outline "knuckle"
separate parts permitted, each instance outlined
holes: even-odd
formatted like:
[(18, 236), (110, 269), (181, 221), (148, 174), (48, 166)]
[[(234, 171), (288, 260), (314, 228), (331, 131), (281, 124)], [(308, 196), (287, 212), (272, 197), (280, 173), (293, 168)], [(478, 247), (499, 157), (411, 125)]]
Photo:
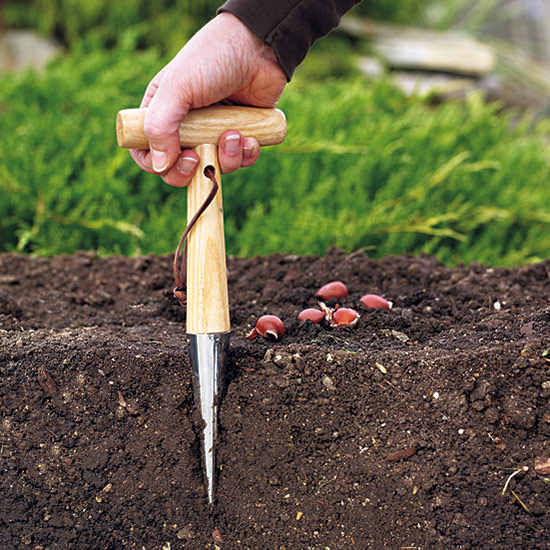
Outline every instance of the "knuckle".
[(179, 173), (175, 170), (171, 170), (165, 174), (161, 176), (163, 181), (167, 184), (172, 187), (185, 187), (189, 182), (191, 178), (183, 175)]
[(144, 129), (145, 133), (149, 138), (164, 139), (171, 135), (171, 132), (166, 129), (166, 125), (164, 125), (162, 121), (157, 118), (153, 117), (146, 117), (144, 123)]
[(152, 171), (146, 160), (146, 152), (141, 150), (130, 150), (130, 154), (133, 159), (138, 166), (143, 170), (150, 172)]

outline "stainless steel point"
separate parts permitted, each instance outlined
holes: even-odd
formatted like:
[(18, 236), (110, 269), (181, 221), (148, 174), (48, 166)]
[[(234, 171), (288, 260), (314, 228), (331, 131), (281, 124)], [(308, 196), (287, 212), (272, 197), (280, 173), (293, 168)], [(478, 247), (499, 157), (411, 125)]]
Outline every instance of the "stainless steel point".
[(187, 334), (191, 366), (192, 365), (195, 394), (195, 400), (204, 421), (203, 440), (203, 457), (209, 503), (213, 504), (216, 485), (216, 462), (215, 445), (218, 428), (218, 410), (222, 392), (224, 387), (226, 359), (229, 345), (230, 332), (208, 334)]

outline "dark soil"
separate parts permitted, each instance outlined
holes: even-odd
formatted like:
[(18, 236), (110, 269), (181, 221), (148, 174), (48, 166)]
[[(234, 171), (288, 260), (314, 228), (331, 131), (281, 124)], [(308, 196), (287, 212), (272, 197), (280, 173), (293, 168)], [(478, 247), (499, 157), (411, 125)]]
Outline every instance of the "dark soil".
[[(347, 255), (333, 249), (324, 257), (276, 256), (228, 260), (232, 327), (227, 393), (221, 407), (218, 500), (212, 511), (208, 506), (200, 463), (200, 422), (195, 412), (191, 375), (185, 341), (184, 311), (172, 297), (171, 257), (101, 258), (85, 253), (48, 259), (0, 254), (1, 477), (0, 542), (1, 549), (213, 549), (314, 550), (365, 549), (546, 549), (550, 547), (550, 471), (534, 467), (550, 457), (550, 261), (509, 270), (476, 265), (447, 268), (431, 257), (389, 257), (377, 262), (359, 253)], [(356, 328), (337, 328), (297, 323), (297, 312), (316, 303), (313, 293), (323, 284), (336, 278), (347, 283), (351, 295), (341, 304), (356, 307), (363, 314)], [(264, 313), (280, 315), (287, 330), (281, 342), (245, 338), (257, 318)], [(358, 299), (364, 293), (379, 293), (395, 303), (392, 310), (364, 310)]]

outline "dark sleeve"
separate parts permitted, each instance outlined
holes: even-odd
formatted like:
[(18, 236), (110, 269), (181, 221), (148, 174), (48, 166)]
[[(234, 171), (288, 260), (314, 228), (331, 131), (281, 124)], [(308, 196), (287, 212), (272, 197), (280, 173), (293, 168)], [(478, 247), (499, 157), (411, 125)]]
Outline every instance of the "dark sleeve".
[(272, 47), (286, 76), (290, 80), (296, 68), (303, 60), (315, 40), (327, 34), (339, 24), (341, 16), (357, 4), (361, 0), (228, 0), (219, 8), (218, 12), (230, 12), (238, 18), (255, 34), (265, 43)]

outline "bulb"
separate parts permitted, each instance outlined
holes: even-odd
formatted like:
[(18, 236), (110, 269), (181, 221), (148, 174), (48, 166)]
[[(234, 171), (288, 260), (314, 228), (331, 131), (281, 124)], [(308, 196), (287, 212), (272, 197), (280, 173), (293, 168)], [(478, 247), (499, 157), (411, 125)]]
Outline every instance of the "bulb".
[(258, 319), (256, 325), (247, 336), (247, 338), (251, 339), (259, 335), (267, 339), (278, 340), (284, 335), (284, 325), (279, 317), (272, 315), (264, 315)]
[(360, 317), (358, 312), (350, 308), (338, 308), (332, 312), (331, 326), (348, 326), (352, 327), (356, 325)]
[(314, 308), (307, 308), (299, 313), (298, 320), (302, 322), (309, 320), (315, 323), (321, 323), (325, 317), (325, 312)]
[(390, 310), (393, 304), (380, 296), (373, 294), (369, 294), (362, 296), (360, 300), (363, 305), (367, 308), (384, 308)]
[(348, 289), (344, 283), (340, 281), (334, 281), (324, 285), (319, 289), (315, 295), (325, 302), (331, 299), (338, 299), (346, 297), (349, 295)]

